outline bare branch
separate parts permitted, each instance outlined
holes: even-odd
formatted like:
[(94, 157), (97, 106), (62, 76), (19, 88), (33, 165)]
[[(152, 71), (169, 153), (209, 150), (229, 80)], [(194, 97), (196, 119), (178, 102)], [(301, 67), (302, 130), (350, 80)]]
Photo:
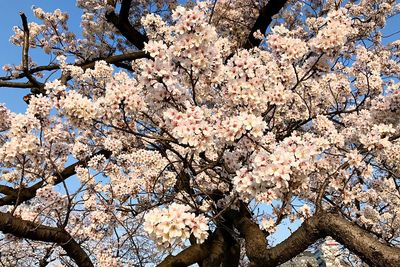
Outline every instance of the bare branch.
[(28, 79), (31, 84), (40, 91), (43, 91), (44, 85), (37, 81), (32, 75), (29, 71), (29, 28), (26, 15), (22, 12), (20, 12), (20, 14), (22, 21), (23, 26), (24, 38), (22, 54), (22, 63), (23, 71), (25, 75)]

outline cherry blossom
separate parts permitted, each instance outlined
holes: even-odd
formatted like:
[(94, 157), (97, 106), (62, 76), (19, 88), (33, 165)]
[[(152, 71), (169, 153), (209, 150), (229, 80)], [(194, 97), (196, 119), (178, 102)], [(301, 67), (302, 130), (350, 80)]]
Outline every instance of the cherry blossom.
[[(68, 13), (58, 9), (50, 12), (37, 7), (32, 8), (33, 15), (21, 13), (22, 27), (15, 27), (10, 42), (23, 50), (21, 62), (4, 64), (0, 85), (30, 89), (24, 98), (28, 106), (23, 113), (11, 112), (4, 103), (0, 105), (0, 261), (8, 266), (187, 266), (198, 263), (204, 266), (277, 266), (330, 236), (348, 250), (350, 262), (375, 266), (399, 266), (400, 208), (399, 186), (400, 168), (400, 100), (399, 65), (400, 45), (397, 34), (387, 35), (388, 25), (400, 12), (397, 1), (375, 0), (353, 1), (252, 1), (78, 0), (75, 5), (82, 10), (81, 35), (70, 31)], [(51, 56), (49, 65), (40, 65), (31, 58), (33, 48)], [(286, 240), (278, 245), (273, 243), (286, 223), (292, 228)], [(322, 251), (338, 266), (347, 260), (334, 258), (336, 252)]]

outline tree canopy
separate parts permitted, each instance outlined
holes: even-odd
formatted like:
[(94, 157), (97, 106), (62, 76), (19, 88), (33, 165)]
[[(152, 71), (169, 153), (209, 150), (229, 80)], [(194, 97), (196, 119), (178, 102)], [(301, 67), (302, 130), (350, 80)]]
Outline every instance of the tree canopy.
[[(32, 14), (20, 13), (21, 25), (15, 27), (10, 41), (21, 48), (21, 63), (4, 65), (5, 76), (0, 77), (0, 87), (25, 88), (28, 106), (25, 114), (17, 114), (0, 104), (0, 265), (5, 266), (190, 266), (277, 266), (291, 259), (329, 235), (348, 250), (349, 257), (336, 265), (400, 267), (400, 40), (396, 39), (398, 31), (385, 36), (385, 28), (400, 11), (400, 5), (393, 0), (314, 0), (310, 1), (276, 0), (211, 0), (202, 2), (163, 0), (76, 0), (77, 7), (82, 9), (81, 32), (71, 32), (68, 26), (68, 14), (58, 9), (50, 13), (34, 6)], [(287, 220), (301, 225), (280, 243), (272, 245), (271, 238)], [(34, 48), (50, 56), (48, 64), (38, 65), (29, 54)]]

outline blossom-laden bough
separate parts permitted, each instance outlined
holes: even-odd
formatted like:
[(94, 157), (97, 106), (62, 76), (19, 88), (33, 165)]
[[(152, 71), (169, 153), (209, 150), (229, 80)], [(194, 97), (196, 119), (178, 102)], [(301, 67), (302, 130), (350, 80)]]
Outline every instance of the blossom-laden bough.
[[(21, 13), (22, 27), (15, 27), (11, 42), (22, 49), (21, 65), (4, 65), (5, 76), (0, 77), (0, 86), (31, 89), (24, 99), (28, 104), (25, 114), (17, 114), (0, 105), (0, 254), (0, 264), (7, 266), (187, 266), (276, 266), (289, 260), (327, 236), (331, 236), (349, 252), (350, 258), (344, 258), (336, 266), (365, 262), (371, 266), (400, 266), (400, 117), (399, 64), (400, 46), (396, 31), (386, 36), (387, 26), (398, 14), (400, 6), (391, 0), (336, 1), (332, 0), (302, 1), (239, 1), (215, 0), (206, 2), (149, 0), (78, 0), (76, 5), (84, 10), (81, 24), (83, 31), (80, 37), (68, 29), (68, 15), (60, 10), (48, 13), (37, 7), (32, 8), (36, 22), (30, 22), (29, 15)], [(272, 246), (271, 239), (280, 225), (301, 220), (301, 226), (279, 244)], [(53, 59), (48, 65), (37, 65), (29, 55), (32, 49), (41, 49)]]

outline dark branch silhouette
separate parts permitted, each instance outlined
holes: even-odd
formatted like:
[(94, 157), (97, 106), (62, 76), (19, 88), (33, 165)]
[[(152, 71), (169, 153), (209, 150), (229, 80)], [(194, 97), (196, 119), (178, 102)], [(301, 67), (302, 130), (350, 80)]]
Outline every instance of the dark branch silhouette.
[(260, 40), (255, 38), (253, 34), (259, 30), (259, 31), (264, 34), (272, 21), (273, 16), (277, 14), (285, 5), (287, 1), (288, 0), (270, 0), (260, 11), (259, 15), (250, 32), (245, 44), (244, 43), (243, 48), (248, 49), (259, 46), (259, 45), (261, 41)]
[(126, 39), (131, 43), (141, 50), (144, 48), (144, 43), (148, 42), (147, 36), (143, 34), (133, 27), (129, 21), (129, 11), (131, 4), (132, 0), (122, 0), (120, 14), (118, 15), (113, 11), (108, 12), (106, 15), (106, 19), (115, 26)]

